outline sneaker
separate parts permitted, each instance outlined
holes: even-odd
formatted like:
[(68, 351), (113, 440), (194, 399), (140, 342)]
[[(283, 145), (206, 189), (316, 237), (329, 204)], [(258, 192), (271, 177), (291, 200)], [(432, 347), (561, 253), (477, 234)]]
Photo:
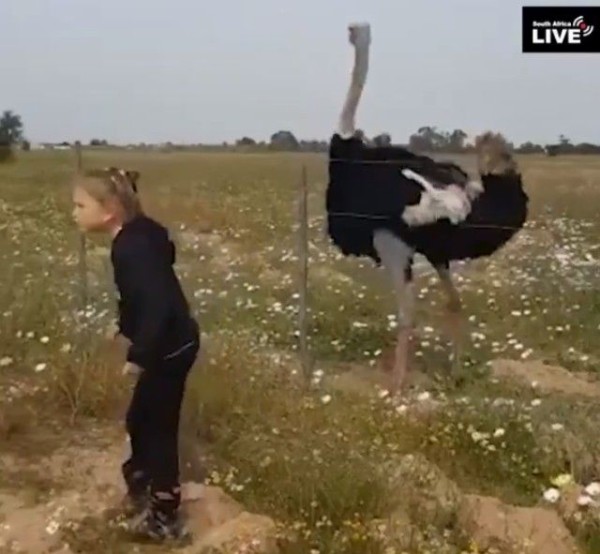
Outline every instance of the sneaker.
[(144, 538), (151, 539), (155, 541), (176, 540), (180, 540), (189, 537), (189, 533), (177, 515), (171, 516), (158, 512), (147, 509), (144, 513), (130, 522), (129, 526), (129, 530), (139, 537)]

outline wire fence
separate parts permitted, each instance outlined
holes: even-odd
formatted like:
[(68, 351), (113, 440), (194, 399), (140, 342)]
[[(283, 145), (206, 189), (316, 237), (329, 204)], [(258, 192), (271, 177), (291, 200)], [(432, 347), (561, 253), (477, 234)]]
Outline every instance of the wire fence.
[[(309, 316), (309, 241), (308, 174), (306, 165), (302, 164), (300, 168), (297, 189), (297, 254), (298, 259), (297, 282), (297, 290), (299, 297), (298, 324), (297, 335), (299, 339), (299, 351), (303, 374), (308, 382), (311, 380), (314, 363), (310, 352), (308, 338), (310, 325)], [(80, 309), (85, 312), (89, 302), (89, 283), (87, 242), (84, 233), (79, 232), (78, 264)], [(443, 164), (447, 162), (435, 162), (429, 158), (409, 160), (354, 160), (330, 158), (327, 163), (336, 163), (368, 165), (379, 165), (383, 164), (421, 169), (433, 163)], [(373, 220), (384, 222), (399, 218), (402, 214), (380, 214), (330, 211), (325, 216)], [(76, 174), (82, 175), (84, 167), (83, 154), (81, 144), (78, 140), (75, 144), (75, 168)], [(498, 229), (515, 231), (521, 228), (495, 225), (475, 224), (464, 221), (456, 225), (464, 227)], [(458, 171), (468, 179), (467, 175), (462, 169), (448, 161), (447, 166)]]

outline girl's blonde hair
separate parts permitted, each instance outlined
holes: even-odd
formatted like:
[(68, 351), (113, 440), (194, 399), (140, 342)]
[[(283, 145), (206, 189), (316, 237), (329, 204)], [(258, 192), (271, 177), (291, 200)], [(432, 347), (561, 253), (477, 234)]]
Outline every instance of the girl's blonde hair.
[(139, 172), (126, 170), (113, 167), (103, 169), (95, 169), (85, 171), (75, 179), (75, 186), (80, 187), (100, 203), (104, 203), (111, 199), (116, 199), (123, 209), (125, 221), (129, 221), (139, 215), (144, 214), (138, 194), (138, 189), (137, 182), (140, 176)]

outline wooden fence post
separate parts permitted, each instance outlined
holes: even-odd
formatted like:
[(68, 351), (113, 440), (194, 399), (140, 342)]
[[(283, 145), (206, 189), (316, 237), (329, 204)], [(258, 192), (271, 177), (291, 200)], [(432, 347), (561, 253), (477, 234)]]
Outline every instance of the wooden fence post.
[[(88, 273), (87, 266), (87, 247), (85, 234), (80, 231), (79, 238), (79, 274), (81, 307), (85, 312), (89, 299)], [(82, 174), (83, 168), (82, 149), (80, 140), (75, 143), (76, 163), (76, 169), (78, 174)]]
[(309, 256), (308, 249), (308, 213), (307, 200), (308, 196), (307, 173), (306, 166), (303, 165), (299, 182), (298, 197), (298, 231), (299, 275), (299, 335), (300, 357), (303, 374), (307, 383), (309, 383), (312, 376), (312, 367), (308, 343), (308, 260)]

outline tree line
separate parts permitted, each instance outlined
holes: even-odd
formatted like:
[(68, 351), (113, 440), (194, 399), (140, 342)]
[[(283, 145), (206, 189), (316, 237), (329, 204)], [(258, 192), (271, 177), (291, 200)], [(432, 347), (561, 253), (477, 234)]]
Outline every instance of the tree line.
[[(163, 145), (164, 149), (177, 150), (196, 148), (285, 151), (298, 152), (326, 152), (328, 148), (328, 140), (310, 140), (298, 139), (290, 130), (281, 130), (272, 134), (268, 141), (258, 141), (246, 135), (231, 144), (225, 143), (218, 145), (178, 145), (170, 143)], [(468, 136), (462, 129), (456, 129), (449, 131), (441, 130), (434, 126), (423, 126), (410, 136), (406, 146), (415, 152), (446, 153), (465, 153), (473, 150), (473, 144), (467, 140)], [(9, 109), (0, 114), (0, 161), (11, 157), (15, 148), (29, 149), (31, 145), (24, 137), (24, 126), (21, 117)], [(541, 145), (528, 141), (517, 146), (509, 142), (515, 152), (523, 154), (545, 154), (551, 156), (570, 154), (600, 154), (600, 145), (589, 143), (574, 143), (564, 135), (560, 135), (557, 143)], [(392, 139), (390, 133), (382, 133), (369, 140), (361, 129), (356, 134), (373, 145), (392, 145)], [(95, 138), (88, 143), (92, 147), (110, 147), (108, 140)], [(152, 147), (152, 145), (134, 145), (138, 147)], [(60, 145), (70, 146), (66, 141)]]
[[(410, 136), (406, 147), (416, 152), (445, 153), (468, 153), (474, 149), (473, 143), (467, 142), (468, 135), (462, 129), (455, 129), (451, 131), (440, 130), (433, 126), (423, 126)], [(308, 151), (325, 152), (328, 148), (328, 142), (316, 140), (298, 140), (291, 131), (279, 131), (271, 136), (269, 142), (258, 142), (249, 137), (244, 137), (235, 142), (236, 147), (256, 148), (287, 151)], [(569, 154), (600, 154), (600, 144), (582, 143), (572, 143), (565, 135), (560, 135), (558, 143), (546, 144), (538, 144), (530, 141), (517, 145), (507, 141), (515, 152), (523, 154), (546, 154), (550, 156)], [(391, 135), (387, 133), (382, 133), (369, 140), (361, 129), (356, 134), (374, 145), (392, 145)]]

